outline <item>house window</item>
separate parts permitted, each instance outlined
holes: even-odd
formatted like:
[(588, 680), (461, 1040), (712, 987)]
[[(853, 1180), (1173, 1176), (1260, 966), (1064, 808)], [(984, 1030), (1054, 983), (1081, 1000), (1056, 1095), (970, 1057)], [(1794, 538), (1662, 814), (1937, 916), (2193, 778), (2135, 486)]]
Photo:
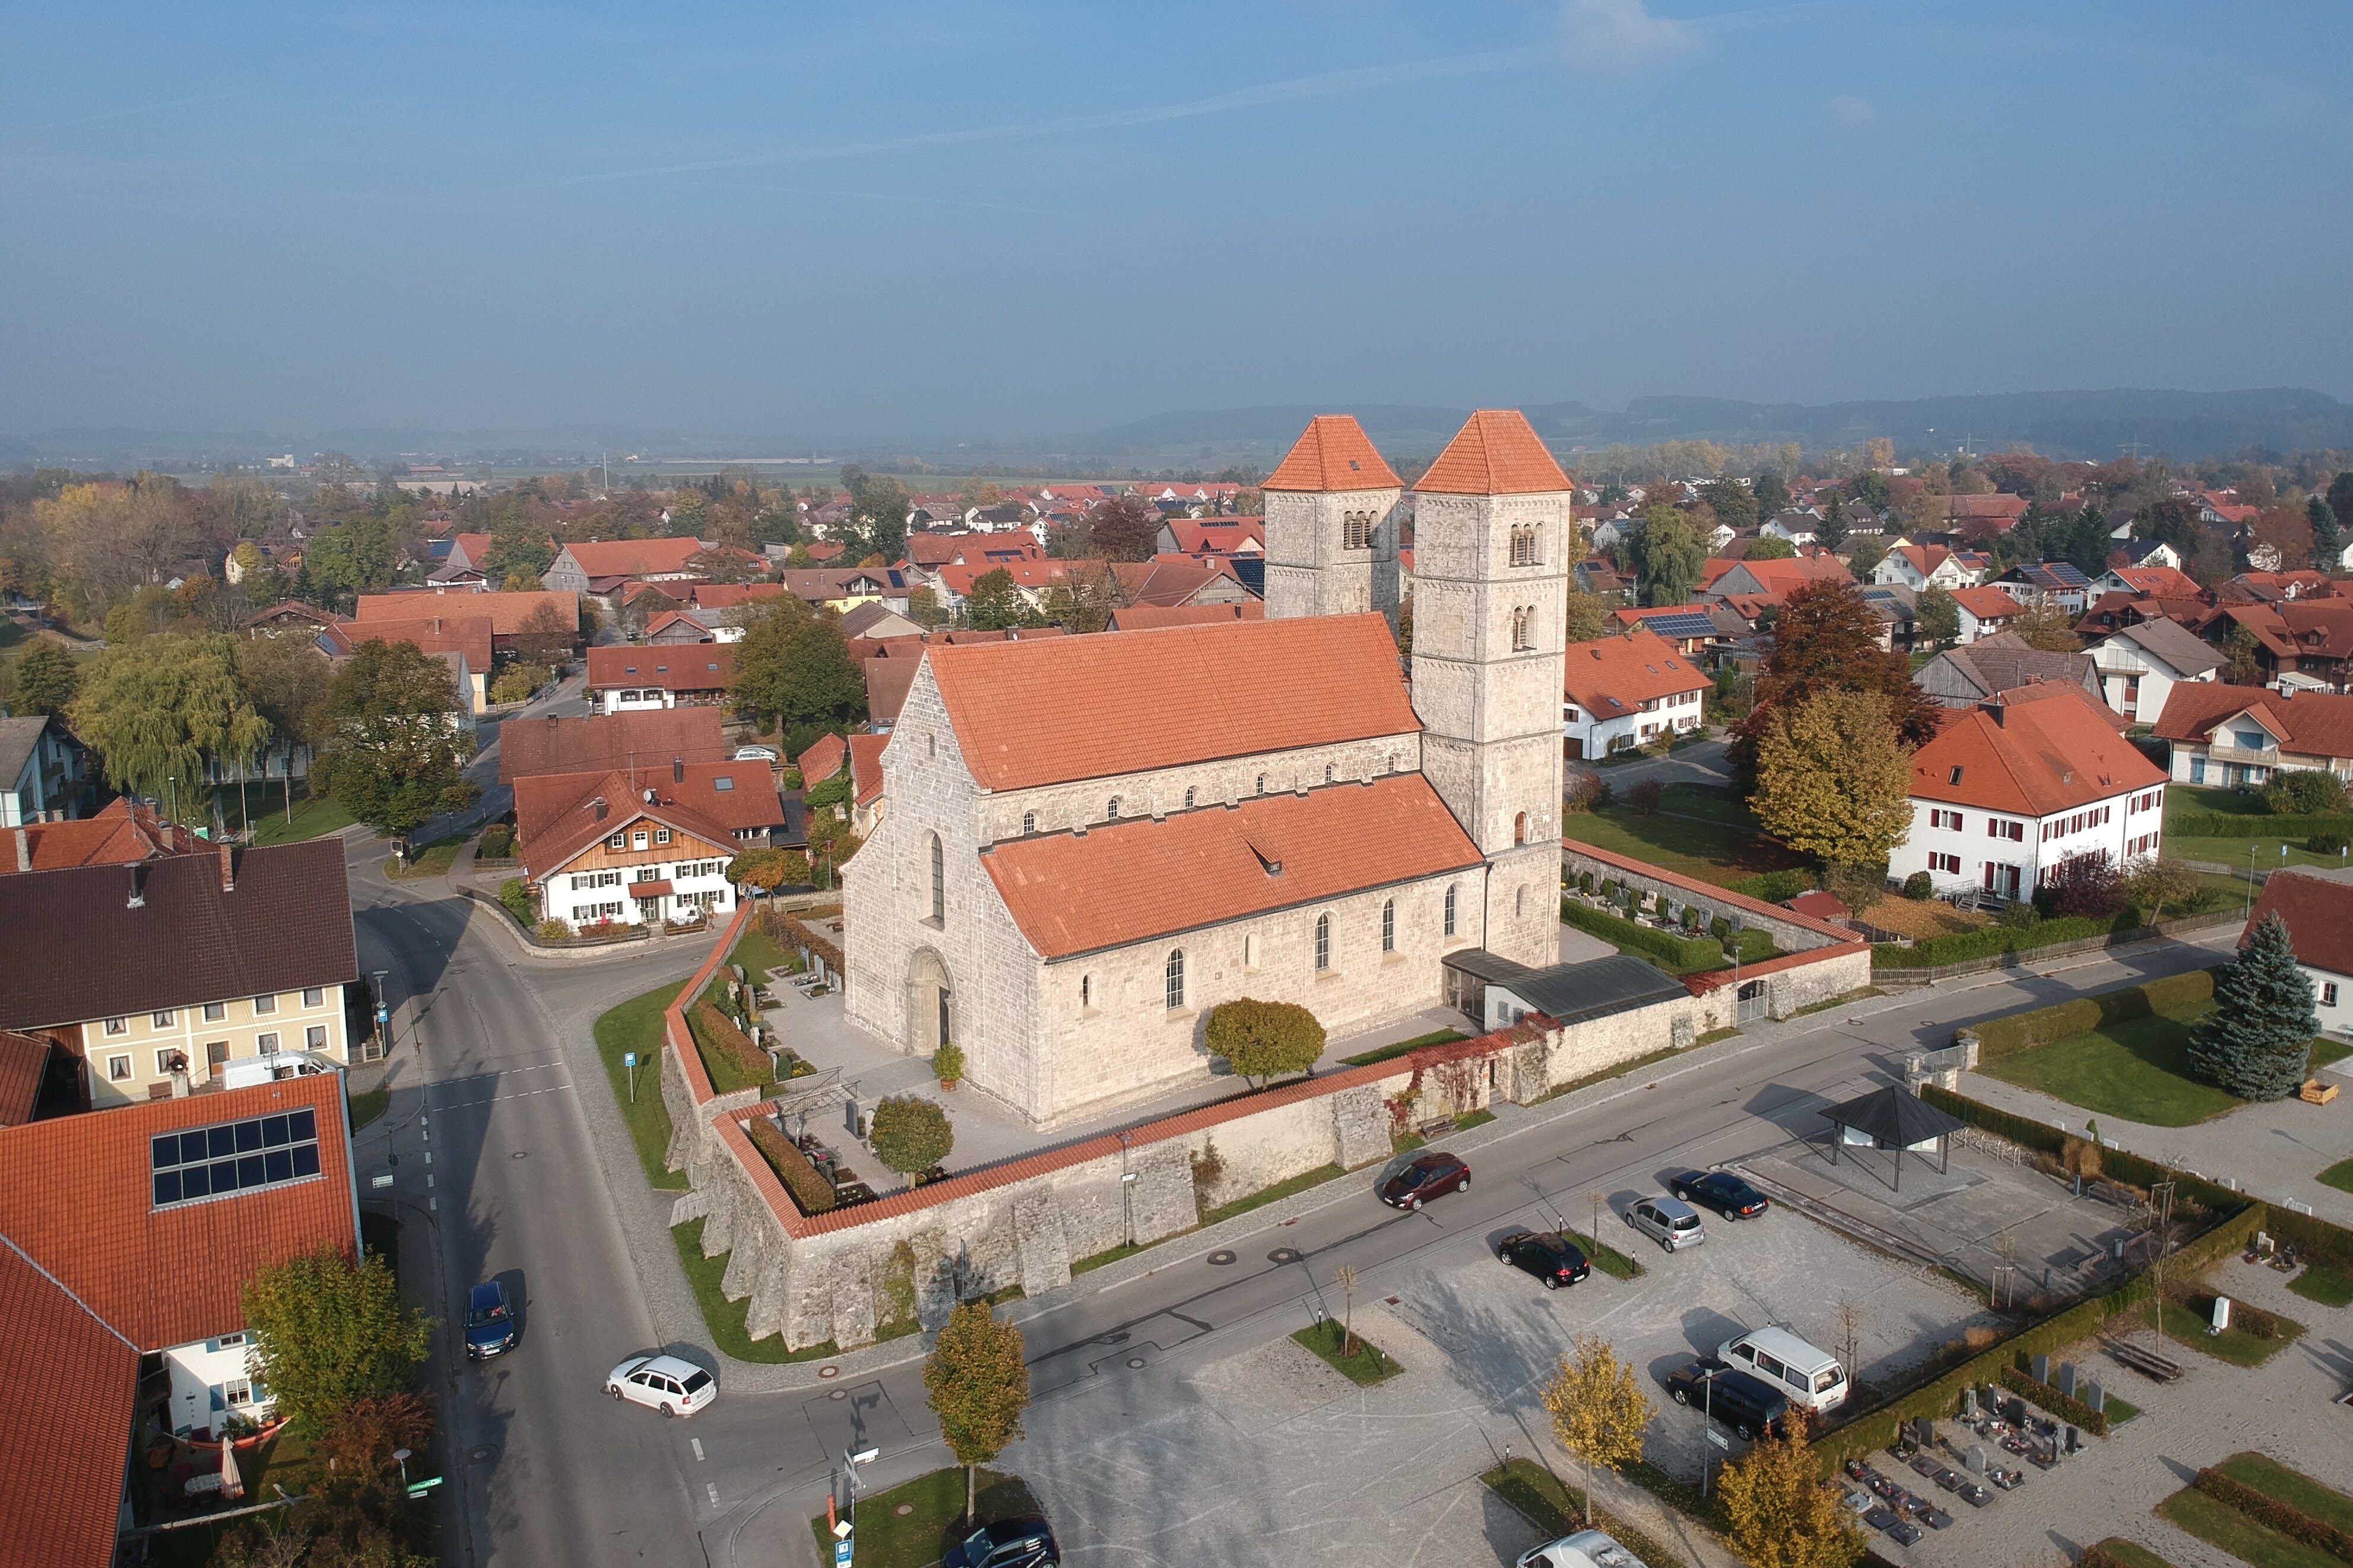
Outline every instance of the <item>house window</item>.
[(624, 834), (617, 833), (608, 837), (607, 841), (607, 848), (613, 850), (623, 850), (626, 846), (626, 838)]
[(104, 1033), (109, 1036), (119, 1036), (127, 1033), (127, 1017), (114, 1017), (104, 1020)]
[(1121, 805), (1120, 796), (1112, 796), (1107, 803), (1107, 819), (1115, 821), (1120, 817)]
[(208, 1068), (217, 1068), (225, 1065), (230, 1058), (230, 1047), (227, 1041), (208, 1042), (205, 1048)]
[(306, 1028), (306, 1049), (314, 1052), (326, 1051), (329, 1043), (327, 1027), (323, 1026), (311, 1026)]
[(657, 845), (667, 845), (670, 843), (672, 838), (671, 830), (666, 827), (655, 829), (654, 841)]
[(641, 850), (649, 847), (649, 834), (647, 830), (634, 830), (630, 836), (632, 848)]
[(1261, 773), (1256, 776), (1256, 793), (1262, 797), (1267, 792), (1267, 776)]
[(226, 1007), (223, 1002), (209, 1002), (203, 1005), (203, 1016), (205, 1021), (211, 1022), (222, 1021), (225, 1017)]
[(1457, 934), (1458, 885), (1450, 885), (1445, 891), (1443, 905), (1443, 934), (1450, 939)]
[(230, 1349), (244, 1345), (247, 1342), (246, 1334), (240, 1331), (220, 1335), (216, 1343), (219, 1349)]
[(2334, 1008), (2337, 1004), (2337, 984), (2333, 982), (2323, 982), (2320, 988), (2320, 1005)]
[(1037, 820), (1035, 812), (1024, 813), (1022, 820), (1021, 830), (1025, 836), (1034, 834), (1037, 830)]
[(1328, 784), (1335, 783), (1336, 772), (1335, 764), (1327, 763), (1324, 772), (1324, 783)]
[(167, 1077), (174, 1072), (186, 1070), (187, 1064), (185, 1056), (176, 1048), (165, 1048), (155, 1051), (155, 1074), (159, 1077)]
[(944, 860), (943, 841), (936, 833), (930, 837), (930, 877), (929, 889), (930, 918), (936, 922), (944, 922)]
[(1395, 952), (1395, 904), (1393, 899), (1385, 900), (1381, 913), (1381, 951), (1386, 954)]
[(277, 1012), (278, 999), (275, 994), (256, 996), (252, 1000), (253, 1012), (258, 1016), (267, 1016)]
[(277, 1052), (280, 1047), (280, 1034), (273, 1031), (261, 1033), (256, 1037), (258, 1053), (266, 1055)]
[(1512, 529), (1510, 539), (1510, 564), (1515, 567), (1537, 564), (1536, 531), (1532, 527)]
[(153, 1201), (157, 1207), (315, 1177), (322, 1173), (315, 1111), (306, 1108), (278, 1114), (172, 1131), (150, 1138)]
[(154, 1028), (163, 1029), (174, 1026), (174, 1015), (172, 1009), (155, 1011), (152, 1015), (152, 1024)]
[(314, 1008), (323, 1005), (323, 987), (309, 987), (304, 990), (302, 995), (302, 1005), (307, 1008)]
[(1318, 916), (1314, 925), (1314, 968), (1319, 973), (1330, 970), (1330, 919), (1327, 913)]
[(132, 1060), (128, 1054), (110, 1056), (107, 1059), (109, 1081), (117, 1082), (129, 1081), (132, 1076)]
[(235, 1378), (227, 1381), (223, 1386), (226, 1405), (231, 1411), (251, 1405), (253, 1401), (252, 1385), (249, 1378)]
[(1193, 809), (1196, 804), (1197, 795), (1196, 789), (1188, 787), (1185, 793), (1184, 801), (1184, 807), (1188, 810)]
[(1527, 840), (1528, 820), (1526, 812), (1522, 812), (1516, 815), (1514, 822), (1514, 846), (1525, 844)]
[(1172, 949), (1169, 953), (1165, 965), (1166, 1006), (1171, 1012), (1184, 1007), (1186, 995), (1185, 956), (1183, 949)]

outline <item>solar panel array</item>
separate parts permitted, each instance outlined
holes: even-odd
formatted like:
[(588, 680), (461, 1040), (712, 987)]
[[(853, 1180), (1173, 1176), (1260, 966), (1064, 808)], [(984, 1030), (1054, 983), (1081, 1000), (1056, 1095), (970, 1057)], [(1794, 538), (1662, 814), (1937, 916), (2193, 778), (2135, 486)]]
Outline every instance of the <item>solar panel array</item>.
[(157, 1135), (151, 1140), (154, 1202), (157, 1207), (317, 1176), (321, 1169), (315, 1112), (305, 1110)]
[(1641, 625), (1662, 637), (1672, 639), (1709, 638), (1717, 635), (1715, 626), (1707, 616), (1694, 611), (1678, 614), (1643, 616)]

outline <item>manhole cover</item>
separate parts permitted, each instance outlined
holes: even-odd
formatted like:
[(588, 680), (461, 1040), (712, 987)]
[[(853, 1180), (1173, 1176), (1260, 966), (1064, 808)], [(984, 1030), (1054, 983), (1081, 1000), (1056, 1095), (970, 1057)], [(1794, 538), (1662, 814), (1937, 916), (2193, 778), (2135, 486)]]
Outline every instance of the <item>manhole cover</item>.
[(1269, 1252), (1267, 1256), (1269, 1260), (1279, 1265), (1293, 1263), (1300, 1260), (1302, 1254), (1295, 1249), (1285, 1247), (1278, 1247)]
[(1130, 1369), (1141, 1369), (1146, 1365), (1146, 1359), (1139, 1356), (1128, 1358), (1126, 1363)]
[(1237, 1255), (1231, 1250), (1221, 1249), (1213, 1252), (1208, 1256), (1207, 1261), (1213, 1266), (1226, 1266), (1233, 1264), (1237, 1259)]
[(818, 1374), (820, 1379), (830, 1379), (838, 1376), (840, 1369), (836, 1365), (828, 1364), (818, 1369)]
[(846, 1398), (846, 1390), (836, 1389), (829, 1392), (828, 1398), (835, 1400), (840, 1400)]
[(893, 1511), (897, 1517), (909, 1517), (914, 1512), (913, 1505), (906, 1503), (902, 1503), (895, 1506)]
[(493, 1448), (486, 1446), (474, 1447), (470, 1452), (470, 1458), (475, 1462), (484, 1462), (490, 1459), (494, 1452)]

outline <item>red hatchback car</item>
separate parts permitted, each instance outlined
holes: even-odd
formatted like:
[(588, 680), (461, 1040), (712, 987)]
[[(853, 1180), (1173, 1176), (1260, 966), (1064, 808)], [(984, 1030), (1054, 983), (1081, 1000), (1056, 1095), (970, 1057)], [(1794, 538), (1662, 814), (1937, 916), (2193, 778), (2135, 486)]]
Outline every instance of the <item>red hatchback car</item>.
[(1383, 1180), (1377, 1191), (1383, 1202), (1400, 1208), (1419, 1209), (1426, 1200), (1445, 1192), (1467, 1191), (1471, 1174), (1469, 1164), (1451, 1153), (1439, 1151), (1421, 1154)]

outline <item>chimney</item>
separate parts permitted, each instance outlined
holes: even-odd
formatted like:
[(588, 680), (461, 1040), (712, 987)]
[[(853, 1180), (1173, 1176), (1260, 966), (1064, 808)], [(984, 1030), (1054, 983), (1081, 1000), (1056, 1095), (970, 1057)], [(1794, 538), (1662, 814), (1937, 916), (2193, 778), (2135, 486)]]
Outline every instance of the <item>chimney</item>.
[(684, 767), (682, 757), (673, 757), (673, 784), (683, 784)]
[(605, 798), (601, 795), (593, 800), (592, 808), (595, 820), (601, 822), (606, 819), (607, 813), (607, 804)]
[(235, 869), (233, 846), (225, 842), (218, 847), (218, 856), (222, 891), (226, 894), (233, 891), (235, 887)]
[(134, 910), (143, 909), (145, 901), (142, 889), (144, 865), (140, 862), (133, 862), (128, 868), (130, 875), (130, 888), (126, 909)]
[(18, 872), (27, 872), (33, 868), (28, 830), (21, 825), (15, 829), (16, 868)]

